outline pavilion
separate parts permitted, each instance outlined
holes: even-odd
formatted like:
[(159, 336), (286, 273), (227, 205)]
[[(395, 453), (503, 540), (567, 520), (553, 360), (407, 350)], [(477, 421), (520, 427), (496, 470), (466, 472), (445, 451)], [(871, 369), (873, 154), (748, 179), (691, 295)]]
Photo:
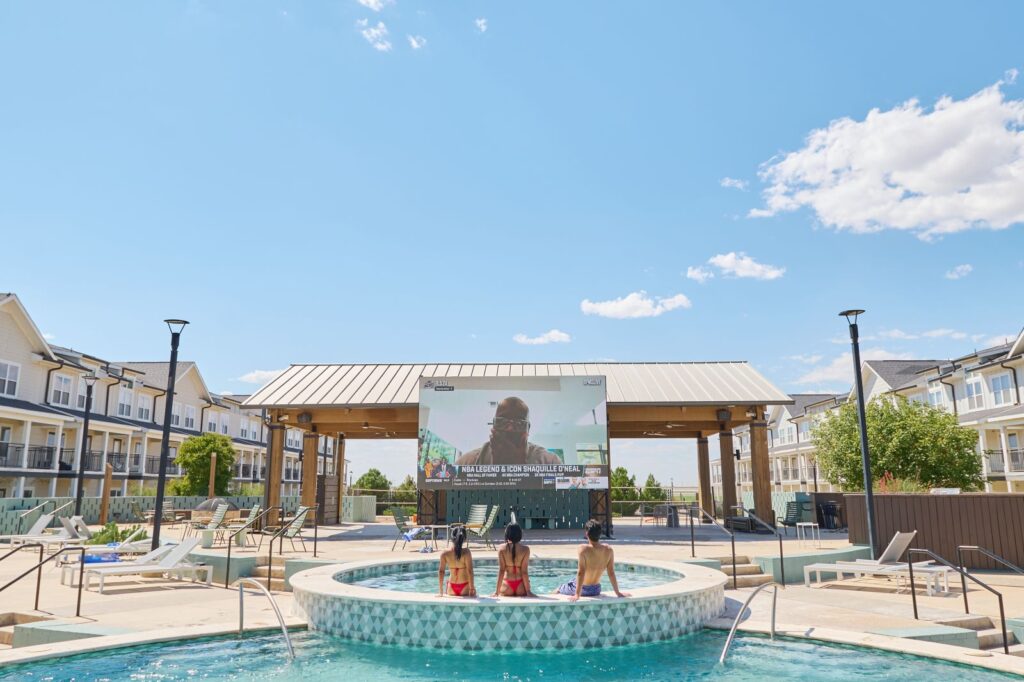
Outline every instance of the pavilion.
[[(418, 438), (418, 378), (454, 377), (606, 376), (609, 439), (634, 438), (680, 438), (697, 440), (699, 493), (702, 507), (713, 515), (708, 436), (719, 435), (723, 493), (721, 503), (726, 515), (736, 503), (733, 429), (744, 426), (750, 429), (754, 506), (767, 522), (774, 522), (771, 499), (766, 408), (771, 405), (789, 404), (793, 401), (744, 361), (721, 362), (580, 363), (550, 364), (294, 364), (247, 399), (244, 407), (265, 409), (269, 429), (266, 496), (267, 507), (279, 505), (286, 428), (304, 429), (303, 454), (305, 461), (315, 461), (319, 435), (338, 438), (339, 465), (336, 469), (339, 485), (344, 481), (344, 444), (346, 439)], [(316, 500), (316, 467), (302, 467), (302, 503), (312, 505)], [(591, 514), (610, 513), (609, 491), (591, 491)], [(420, 514), (444, 516), (438, 500), (420, 491)], [(615, 466), (615, 453), (610, 447), (611, 466)]]

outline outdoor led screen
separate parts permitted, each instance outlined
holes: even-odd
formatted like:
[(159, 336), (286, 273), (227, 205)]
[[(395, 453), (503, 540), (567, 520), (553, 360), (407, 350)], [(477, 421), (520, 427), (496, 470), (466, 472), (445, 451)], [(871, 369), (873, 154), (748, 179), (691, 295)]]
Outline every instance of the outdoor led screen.
[(420, 378), (419, 413), (418, 485), (422, 489), (607, 489), (609, 473), (605, 376), (571, 377), (486, 377)]

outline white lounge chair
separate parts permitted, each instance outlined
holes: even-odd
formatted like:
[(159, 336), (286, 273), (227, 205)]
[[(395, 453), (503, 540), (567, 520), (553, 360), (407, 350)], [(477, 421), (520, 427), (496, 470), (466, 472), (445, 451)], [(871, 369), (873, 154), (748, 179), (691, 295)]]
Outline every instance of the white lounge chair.
[(111, 576), (124, 576), (139, 575), (149, 573), (160, 573), (169, 577), (176, 577), (182, 579), (189, 574), (195, 582), (199, 573), (205, 573), (207, 586), (212, 583), (212, 572), (209, 566), (193, 564), (187, 561), (186, 557), (199, 545), (199, 539), (192, 538), (172, 547), (159, 561), (154, 563), (140, 564), (132, 563), (131, 565), (121, 564), (91, 568), (85, 570), (85, 589), (88, 590), (94, 576), (99, 578), (99, 593), (103, 593), (106, 577)]
[[(110, 565), (123, 566), (135, 566), (154, 565), (176, 546), (176, 542), (170, 541), (164, 542), (155, 550), (149, 550), (150, 540), (131, 540), (141, 529), (124, 542), (114, 547), (97, 545), (86, 547), (86, 554), (101, 554), (127, 552), (136, 552), (143, 555), (131, 560)], [(65, 556), (63, 563), (59, 558), (57, 563), (62, 569), (61, 584), (69, 583), (67, 578), (71, 577), (70, 585), (74, 585), (73, 575), (79, 571), (79, 553), (70, 553)], [(122, 549), (122, 547), (129, 547), (129, 549)]]
[(85, 540), (87, 540), (93, 536), (93, 533), (85, 522), (83, 516), (71, 516), (71, 523), (78, 534), (81, 537)]
[(23, 545), (37, 543), (43, 544), (48, 550), (54, 545), (58, 545), (58, 548), (72, 544), (78, 544), (82, 543), (84, 539), (80, 537), (68, 518), (64, 517), (58, 517), (64, 529), (52, 534), (47, 533), (43, 533), (36, 535), (27, 535), (16, 537), (11, 539), (11, 547)]
[(43, 534), (47, 526), (53, 521), (53, 514), (42, 514), (25, 534), (16, 534), (0, 536), (0, 540), (6, 540), (12, 543), (14, 539), (28, 537), (37, 537)]
[[(918, 531), (909, 532), (898, 531), (878, 559), (871, 560), (863, 559), (830, 563), (815, 563), (804, 567), (805, 586), (810, 587), (812, 573), (816, 576), (817, 582), (821, 584), (821, 573), (835, 573), (839, 582), (848, 574), (855, 576), (897, 577), (897, 589), (900, 589), (899, 579), (909, 577), (909, 567), (900, 559), (910, 546)], [(914, 562), (915, 572), (919, 572), (925, 580), (926, 588), (929, 595), (939, 590), (940, 577), (944, 582), (945, 590), (948, 591), (948, 569), (944, 566), (936, 566), (930, 561)]]

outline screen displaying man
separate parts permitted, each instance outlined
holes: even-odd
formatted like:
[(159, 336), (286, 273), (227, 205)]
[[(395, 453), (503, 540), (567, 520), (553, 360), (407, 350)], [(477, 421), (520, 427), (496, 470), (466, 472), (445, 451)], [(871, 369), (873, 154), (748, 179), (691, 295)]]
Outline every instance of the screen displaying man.
[(464, 454), (455, 461), (456, 465), (502, 464), (560, 464), (561, 460), (554, 454), (539, 446), (528, 441), (530, 428), (529, 408), (523, 400), (517, 397), (507, 397), (499, 402), (496, 408), (488, 442), (477, 448)]

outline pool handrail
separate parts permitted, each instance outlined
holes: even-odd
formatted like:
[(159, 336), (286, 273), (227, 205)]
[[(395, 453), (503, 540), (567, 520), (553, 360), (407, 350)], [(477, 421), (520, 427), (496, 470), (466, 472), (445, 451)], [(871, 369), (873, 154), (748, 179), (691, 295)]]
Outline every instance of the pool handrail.
[(0, 593), (35, 570), (37, 574), (37, 581), (35, 595), (34, 609), (39, 611), (39, 602), (41, 582), (42, 566), (66, 552), (80, 552), (79, 571), (79, 581), (75, 616), (80, 618), (80, 613), (86, 548), (82, 546), (64, 547), (44, 559), (44, 545), (40, 543), (26, 543), (12, 550), (0, 557), (0, 562), (21, 550), (30, 547), (39, 547), (39, 562), (7, 583), (0, 587)]
[(736, 570), (735, 534), (727, 529), (722, 525), (718, 523), (716, 519), (709, 513), (701, 507), (695, 506), (694, 508), (698, 510), (702, 516), (710, 521), (713, 525), (717, 527), (729, 536), (731, 541), (733, 589), (738, 589), (738, 582)]
[(785, 590), (785, 585), (774, 581), (771, 581), (758, 586), (753, 590), (744, 603), (735, 617), (725, 644), (719, 659), (719, 664), (724, 664), (729, 650), (734, 639), (740, 621), (748, 606), (755, 596), (760, 593), (763, 589), (770, 586), (774, 588), (772, 604), (770, 627), (770, 638), (774, 640), (776, 629), (776, 612), (778, 588), (781, 587)]
[(279, 510), (283, 511), (281, 506), (272, 506), (261, 513), (255, 518), (236, 530), (227, 539), (227, 552), (225, 566), (225, 581), (224, 585), (225, 589), (229, 589), (231, 553), (231, 548), (234, 543), (234, 538), (242, 532), (247, 530), (263, 519), (269, 513), (275, 510)]
[(45, 509), (46, 506), (50, 504), (56, 504), (53, 499), (47, 499), (40, 504), (30, 509), (23, 512), (18, 515), (18, 532), (20, 533), (23, 519), (32, 513), (38, 510)]
[[(1019, 574), (1024, 575), (1024, 569), (986, 548), (974, 545), (959, 545), (957, 548), (957, 559), (958, 566), (966, 572), (966, 568), (963, 559), (963, 551), (975, 551), (984, 555), (996, 562)], [(967, 592), (966, 577), (961, 573), (962, 590), (964, 596), (965, 608), (967, 608)]]
[(249, 583), (253, 585), (266, 595), (278, 620), (286, 643), (289, 656), (292, 661), (295, 657), (294, 650), (289, 633), (281, 612), (273, 596), (263, 585), (253, 578), (243, 577), (238, 580), (239, 596), (239, 635), (243, 635), (244, 627), (244, 583)]
[(777, 536), (779, 541), (780, 561), (780, 582), (785, 585), (785, 577), (783, 545), (783, 537), (776, 527), (766, 522), (749, 510), (746, 510), (747, 517), (759, 524)]
[[(283, 542), (284, 536), (295, 521), (298, 515), (300, 510), (304, 508), (306, 513), (306, 518), (309, 518), (309, 513), (313, 511), (314, 531), (314, 558), (316, 558), (316, 547), (318, 528), (316, 517), (316, 513), (318, 509), (318, 505), (314, 505), (306, 507), (301, 504), (297, 511), (295, 516), (290, 522), (284, 523), (280, 529), (272, 536), (268, 544), (267, 585), (268, 591), (271, 587), (273, 578), (273, 544), (275, 540), (280, 540), (279, 545), (279, 554), (283, 556)], [(301, 533), (301, 529), (297, 532)], [(285, 576), (284, 580), (288, 580)]]
[[(965, 570), (954, 565), (930, 550), (911, 548), (907, 550), (907, 558), (914, 615), (915, 620), (919, 620), (913, 566), (912, 554), (923, 554), (960, 574), (962, 579), (969, 578), (983, 588), (996, 596), (998, 601), (1003, 639), (1004, 652), (1009, 656), (1007, 628), (1002, 594), (983, 581), (972, 575)], [(964, 595), (965, 614), (969, 614), (966, 592), (965, 588)]]

